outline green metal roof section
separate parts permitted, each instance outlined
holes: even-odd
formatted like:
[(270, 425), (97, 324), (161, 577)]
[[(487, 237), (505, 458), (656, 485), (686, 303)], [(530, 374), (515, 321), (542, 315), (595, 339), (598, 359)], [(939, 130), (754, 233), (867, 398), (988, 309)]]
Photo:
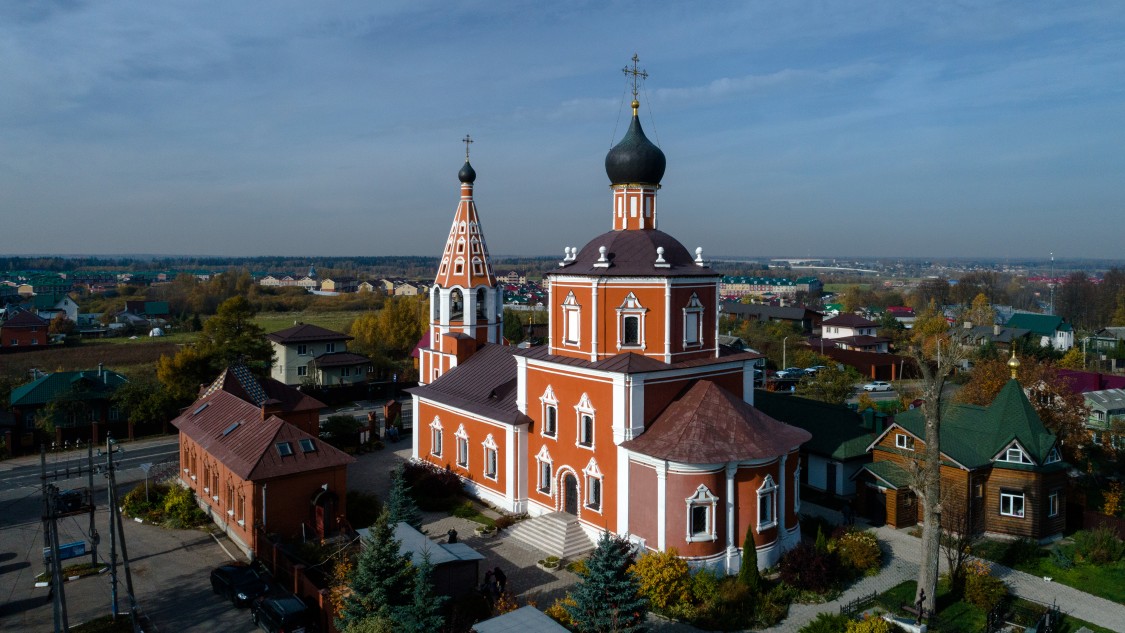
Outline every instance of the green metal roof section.
[(1064, 323), (1062, 318), (1054, 315), (1050, 315), (1027, 313), (1015, 313), (1007, 322), (1007, 327), (1027, 329), (1038, 335), (1045, 336), (1053, 336), (1057, 330), (1066, 331), (1071, 331), (1069, 324)]
[(812, 453), (843, 461), (865, 457), (869, 445), (875, 437), (873, 431), (864, 427), (861, 416), (847, 407), (794, 396), (760, 390), (756, 390), (754, 396), (754, 407), (775, 419), (808, 431), (812, 434), (812, 439), (803, 444), (803, 448)]
[[(975, 468), (992, 464), (992, 458), (1014, 441), (1018, 441), (1037, 464), (1042, 465), (1056, 442), (1056, 437), (1047, 430), (1016, 380), (1010, 379), (988, 407), (964, 404), (951, 404), (946, 406), (942, 420), (941, 437), (941, 451), (967, 468)], [(894, 422), (919, 438), (925, 439), (925, 426), (922, 410), (918, 408), (898, 414)]]
[(44, 405), (63, 398), (76, 398), (82, 400), (94, 400), (107, 398), (119, 387), (129, 381), (123, 375), (109, 370), (90, 370), (53, 373), (44, 375), (12, 390), (9, 400), (12, 407)]
[(909, 487), (911, 477), (909, 472), (891, 461), (879, 461), (863, 465), (861, 471), (867, 471), (886, 484), (890, 487), (896, 489), (905, 489)]

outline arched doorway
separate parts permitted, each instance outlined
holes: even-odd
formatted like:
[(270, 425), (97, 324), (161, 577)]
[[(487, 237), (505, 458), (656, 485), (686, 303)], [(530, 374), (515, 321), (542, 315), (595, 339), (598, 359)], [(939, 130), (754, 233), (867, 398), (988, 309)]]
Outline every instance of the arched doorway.
[(574, 474), (568, 473), (563, 477), (564, 511), (573, 515), (577, 515), (578, 509), (578, 486), (577, 479)]

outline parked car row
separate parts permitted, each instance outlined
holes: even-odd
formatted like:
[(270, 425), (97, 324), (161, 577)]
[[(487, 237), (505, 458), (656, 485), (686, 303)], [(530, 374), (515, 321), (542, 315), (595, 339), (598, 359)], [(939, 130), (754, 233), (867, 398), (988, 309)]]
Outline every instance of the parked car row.
[(268, 633), (309, 633), (315, 629), (312, 612), (300, 598), (276, 586), (267, 570), (258, 563), (249, 564), (238, 562), (233, 562), (213, 569), (210, 576), (213, 591), (231, 602), (233, 606), (240, 608), (250, 607), (250, 616), (255, 625)]
[(789, 367), (775, 372), (774, 376), (779, 379), (798, 379), (808, 375), (814, 375), (820, 370), (826, 367), (822, 365), (817, 365), (807, 368)]

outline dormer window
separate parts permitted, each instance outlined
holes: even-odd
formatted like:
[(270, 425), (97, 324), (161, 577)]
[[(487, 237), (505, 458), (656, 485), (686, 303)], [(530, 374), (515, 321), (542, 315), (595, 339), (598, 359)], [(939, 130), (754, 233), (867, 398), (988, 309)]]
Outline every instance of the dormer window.
[(999, 457), (996, 461), (1019, 464), (1033, 465), (1034, 463), (1018, 443), (1013, 442)]
[(909, 435), (900, 433), (896, 435), (896, 447), (905, 450), (914, 451), (914, 438)]
[(1049, 453), (1044, 462), (1044, 464), (1050, 464), (1055, 463), (1061, 461), (1061, 455), (1058, 447), (1053, 447)]

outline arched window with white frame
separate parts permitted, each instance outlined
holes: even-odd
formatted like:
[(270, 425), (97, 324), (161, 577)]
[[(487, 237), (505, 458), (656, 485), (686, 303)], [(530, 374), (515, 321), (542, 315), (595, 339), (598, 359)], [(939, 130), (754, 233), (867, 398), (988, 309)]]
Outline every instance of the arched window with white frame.
[(544, 437), (556, 438), (558, 427), (558, 401), (552, 388), (549, 384), (540, 399), (541, 403), (542, 420), (541, 433)]
[(577, 439), (576, 444), (581, 447), (593, 449), (595, 445), (595, 414), (596, 412), (589, 399), (588, 394), (584, 392), (581, 397), (579, 403), (575, 406), (577, 425)]
[(683, 309), (683, 344), (684, 348), (701, 346), (703, 342), (703, 317), (704, 307), (695, 293), (693, 293), (688, 303)]
[(536, 455), (537, 469), (537, 483), (536, 490), (541, 493), (549, 496), (552, 494), (553, 468), (553, 461), (547, 447), (544, 445)]
[(442, 456), (443, 444), (443, 428), (439, 417), (437, 415), (430, 424), (431, 434), (431, 454), (438, 457)]
[(467, 469), (469, 465), (469, 442), (467, 433), (462, 423), (459, 427), (455, 434), (457, 448), (456, 463), (459, 467)]
[(757, 508), (757, 532), (777, 526), (777, 510), (776, 506), (777, 490), (777, 485), (771, 475), (767, 475), (763, 483), (757, 491), (757, 497), (758, 501)]
[(492, 434), (488, 434), (484, 442), (482, 443), (484, 451), (484, 474), (485, 478), (495, 481), (498, 476), (498, 453), (496, 443)]
[(645, 344), (644, 328), (645, 314), (648, 310), (642, 306), (634, 294), (630, 292), (616, 310), (618, 314), (618, 334), (617, 345), (618, 349), (633, 348), (644, 348)]
[(595, 459), (591, 458), (583, 472), (585, 481), (585, 489), (586, 491), (584, 504), (585, 508), (601, 513), (602, 506), (603, 476), (599, 468)]
[(717, 540), (716, 511), (719, 498), (710, 491), (706, 485), (700, 484), (693, 495), (685, 500), (686, 504), (686, 542), (712, 541)]

